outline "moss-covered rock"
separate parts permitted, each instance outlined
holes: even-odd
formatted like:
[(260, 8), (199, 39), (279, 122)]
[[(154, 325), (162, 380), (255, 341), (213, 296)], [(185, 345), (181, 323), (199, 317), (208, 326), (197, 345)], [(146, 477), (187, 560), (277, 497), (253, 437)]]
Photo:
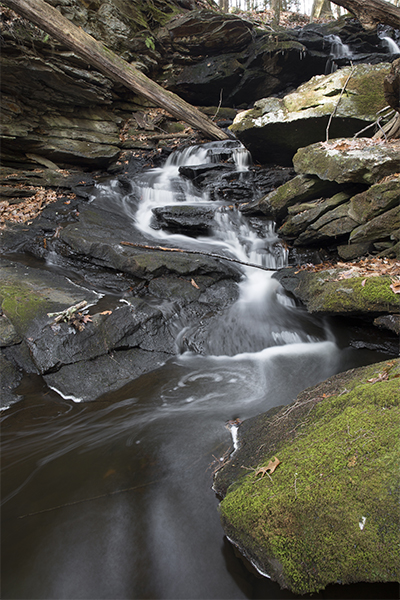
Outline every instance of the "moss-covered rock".
[(239, 114), (230, 128), (252, 153), (254, 158), (263, 162), (277, 162), (288, 163), (298, 149), (326, 138), (326, 130), (330, 116), (334, 114), (330, 124), (329, 133), (331, 138), (352, 135), (376, 120), (376, 112), (385, 107), (386, 103), (383, 93), (383, 78), (388, 74), (390, 66), (387, 62), (379, 65), (358, 65), (353, 69), (345, 67), (329, 75), (317, 75), (282, 99), (274, 98), (265, 98), (255, 103), (254, 108)]
[(400, 142), (396, 141), (390, 144), (375, 143), (368, 139), (362, 139), (355, 141), (346, 138), (320, 143), (316, 143), (299, 149), (293, 158), (293, 164), (297, 173), (317, 176), (321, 179), (340, 183), (351, 182), (372, 185), (385, 177), (390, 176), (400, 171)]
[(306, 305), (308, 312), (329, 315), (374, 315), (400, 312), (399, 298), (391, 289), (391, 278), (387, 276), (366, 277), (351, 273), (343, 268), (333, 268), (315, 272), (306, 270), (300, 270), (293, 267), (283, 269), (273, 275), (281, 284), (288, 291)]
[[(399, 581), (399, 510), (398, 499), (400, 480), (398, 467), (400, 426), (399, 391), (400, 361), (394, 360), (340, 374), (303, 392), (293, 404), (269, 412), (244, 422), (239, 429), (239, 448), (224, 467), (217, 473), (214, 488), (224, 498), (220, 505), (221, 520), (227, 535), (260, 570), (297, 594), (316, 592), (330, 583), (379, 582)], [(281, 463), (273, 473), (264, 473), (275, 456)]]
[(396, 207), (378, 216), (353, 230), (350, 236), (350, 243), (384, 240), (383, 239), (390, 237), (394, 232), (400, 228), (400, 206), (396, 206)]
[(400, 175), (395, 175), (388, 180), (373, 185), (365, 191), (354, 196), (351, 200), (351, 204), (349, 214), (354, 220), (360, 223), (365, 223), (373, 218), (386, 211), (396, 207), (400, 204)]
[(289, 208), (289, 216), (284, 223), (278, 232), (281, 237), (292, 239), (297, 237), (318, 219), (327, 213), (348, 200), (350, 195), (345, 192), (339, 192), (332, 197), (325, 200), (320, 198), (312, 203), (299, 204)]

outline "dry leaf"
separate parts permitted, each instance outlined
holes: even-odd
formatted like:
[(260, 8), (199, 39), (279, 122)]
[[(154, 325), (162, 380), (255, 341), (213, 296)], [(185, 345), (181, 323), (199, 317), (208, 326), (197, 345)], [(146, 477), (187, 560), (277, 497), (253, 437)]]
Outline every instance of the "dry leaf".
[(87, 315), (84, 315), (81, 319), (82, 322), (86, 324), (86, 323), (91, 322), (92, 322), (92, 320), (91, 316)]
[(364, 279), (361, 284), (362, 286), (363, 287), (364, 287), (366, 283), (366, 279)]
[(377, 382), (387, 380), (388, 378), (388, 372), (385, 371), (384, 373), (378, 375), (378, 377), (367, 380), (367, 382), (372, 383), (372, 384)]
[(103, 315), (108, 315), (112, 314), (112, 311), (111, 310), (108, 310), (104, 311), (98, 314)]
[(195, 279), (191, 279), (191, 282), (192, 286), (196, 288), (196, 289), (200, 289), (199, 287), (194, 280)]
[(395, 294), (400, 294), (400, 281), (398, 280), (393, 280), (392, 278), (392, 282), (390, 286), (390, 287)]
[(356, 464), (357, 460), (357, 456), (355, 455), (349, 459), (348, 464), (347, 466), (350, 467), (354, 467)]
[(260, 474), (261, 474), (261, 479), (266, 473), (267, 475), (269, 470), (269, 474), (272, 474), (281, 462), (277, 457), (274, 457), (274, 459), (269, 461), (268, 465), (265, 467), (260, 467), (255, 473), (256, 476)]

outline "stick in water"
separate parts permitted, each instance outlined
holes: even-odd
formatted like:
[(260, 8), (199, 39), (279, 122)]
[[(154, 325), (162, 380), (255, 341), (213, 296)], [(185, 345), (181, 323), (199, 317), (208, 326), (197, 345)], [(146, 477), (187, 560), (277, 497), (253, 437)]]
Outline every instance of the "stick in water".
[(176, 252), (189, 254), (202, 255), (209, 257), (228, 261), (240, 264), (246, 266), (252, 267), (266, 271), (276, 271), (280, 270), (276, 268), (266, 267), (257, 264), (245, 262), (238, 259), (201, 251), (162, 247), (163, 246), (153, 246), (130, 242), (123, 241), (119, 243), (122, 245), (129, 246), (151, 250), (159, 251), (172, 252)]

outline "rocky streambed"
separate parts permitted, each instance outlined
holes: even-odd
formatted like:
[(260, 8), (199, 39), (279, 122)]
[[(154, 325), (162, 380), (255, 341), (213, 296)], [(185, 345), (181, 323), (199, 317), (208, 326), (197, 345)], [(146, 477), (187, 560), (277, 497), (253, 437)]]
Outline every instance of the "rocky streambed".
[[(368, 582), (376, 596), (395, 597), (398, 574), (396, 496), (398, 473), (393, 442), (398, 436), (399, 234), (399, 143), (346, 137), (372, 125), (384, 103), (381, 86), (396, 55), (381, 42), (385, 33), (398, 40), (396, 31), (362, 34), (355, 20), (272, 33), (234, 16), (227, 18), (206, 11), (169, 20), (152, 36), (136, 32), (128, 49), (125, 34), (110, 38), (110, 45), (134, 61), (145, 46), (149, 51), (141, 68), (190, 101), (209, 105), (203, 109), (239, 138), (210, 144), (158, 109), (147, 107), (58, 47), (2, 11), (6, 50), (2, 57), (7, 102), (3, 176), (0, 345), (4, 446), (4, 514), (7, 555), (6, 597), (46, 596), (125, 597), (279, 597), (279, 587), (264, 577), (261, 581), (243, 569), (228, 543), (220, 550), (224, 533), (259, 570), (298, 597), (337, 583)], [(74, 2), (69, 15), (101, 38), (108, 20), (93, 18), (94, 4), (77, 14)], [(223, 528), (219, 524), (208, 469), (212, 460)], [(132, 15), (122, 15), (118, 29), (132, 28)], [(328, 140), (321, 141), (332, 113), (336, 112)], [(221, 85), (231, 92), (218, 108)], [(252, 100), (256, 106), (242, 112), (236, 105)], [(365, 597), (365, 588), (349, 587), (355, 597)], [(344, 588), (329, 588), (334, 597), (342, 597)], [(200, 18), (203, 35), (191, 35)], [(318, 72), (318, 76), (293, 92), (293, 88)], [(241, 140), (253, 151), (254, 166)], [(373, 103), (362, 95), (373, 89)], [(101, 556), (92, 551), (96, 547), (108, 549)], [(15, 91), (24, 80), (23, 96)], [(229, 450), (229, 428), (235, 444)], [(63, 536), (65, 553), (55, 532)], [(198, 567), (207, 564), (207, 577)], [(127, 504), (119, 495), (130, 493)]]

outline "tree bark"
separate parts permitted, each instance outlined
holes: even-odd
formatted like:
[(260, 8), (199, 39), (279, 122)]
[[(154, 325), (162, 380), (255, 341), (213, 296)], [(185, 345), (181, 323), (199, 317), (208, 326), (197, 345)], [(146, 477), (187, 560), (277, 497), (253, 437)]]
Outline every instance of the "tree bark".
[(156, 105), (165, 109), (172, 115), (199, 130), (209, 138), (222, 140), (230, 138), (200, 111), (183, 100), (178, 96), (160, 86), (132, 66), (91, 36), (65, 18), (61, 13), (43, 0), (3, 0), (3, 4), (7, 6), (23, 17), (27, 19), (55, 38), (115, 82), (121, 83), (133, 91), (153, 101)]
[(386, 24), (396, 29), (400, 28), (400, 9), (393, 4), (386, 2), (383, 0), (330, 0), (335, 4), (343, 7), (347, 10), (352, 13), (358, 18), (365, 30), (372, 30), (376, 28), (379, 23)]

